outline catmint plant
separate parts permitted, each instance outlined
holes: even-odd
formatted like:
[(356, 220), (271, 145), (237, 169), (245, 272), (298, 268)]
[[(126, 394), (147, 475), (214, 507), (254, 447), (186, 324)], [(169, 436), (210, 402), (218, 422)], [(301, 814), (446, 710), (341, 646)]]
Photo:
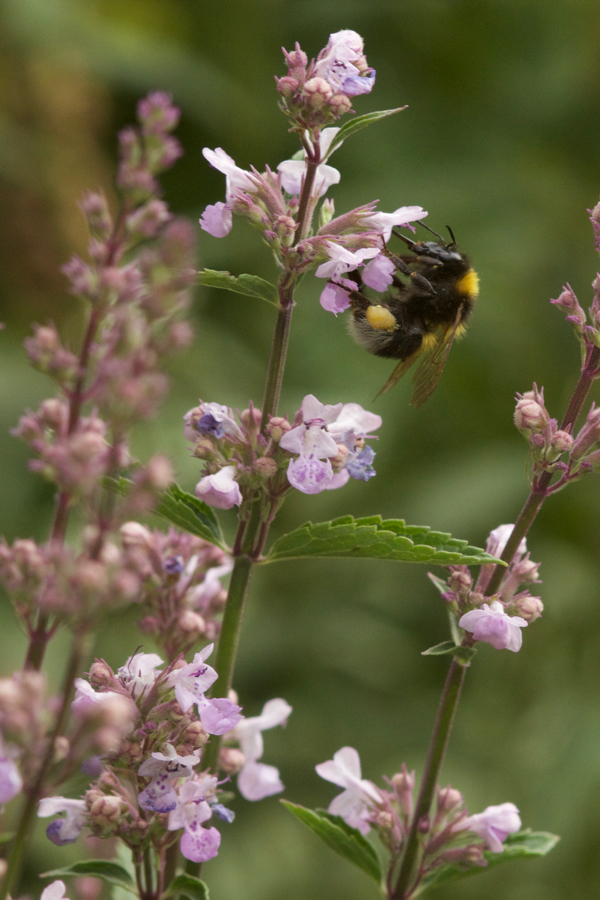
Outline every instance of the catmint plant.
[[(342, 176), (330, 163), (333, 154), (352, 134), (401, 108), (349, 117), (374, 89), (375, 77), (358, 33), (343, 29), (311, 61), (298, 44), (284, 55), (287, 72), (276, 79), (279, 105), (299, 150), (276, 167), (241, 169), (223, 148), (203, 150), (206, 161), (225, 176), (225, 197), (204, 209), (199, 228), (215, 238), (227, 239), (236, 216), (248, 220), (274, 254), (274, 283), (250, 275), (194, 269), (194, 227), (170, 214), (157, 179), (182, 153), (174, 131), (179, 113), (164, 93), (152, 93), (138, 105), (138, 125), (120, 133), (119, 208), (113, 211), (102, 193), (87, 193), (81, 204), (90, 234), (88, 260), (75, 257), (63, 267), (71, 292), (87, 304), (86, 328), (80, 348), (67, 347), (53, 325), (37, 326), (25, 346), (32, 364), (51, 379), (57, 393), (23, 416), (13, 432), (32, 448), (31, 470), (54, 485), (56, 499), (52, 530), (43, 544), (25, 538), (0, 545), (0, 577), (30, 644), (21, 670), (0, 680), (0, 800), (15, 827), (1, 871), (1, 897), (15, 896), (35, 819), (47, 820), (46, 837), (59, 848), (76, 842), (82, 832), (119, 844), (130, 854), (131, 867), (102, 859), (60, 868), (62, 878), (84, 873), (122, 885), (144, 900), (208, 896), (198, 868), (216, 857), (235, 817), (227, 804), (235, 791), (252, 803), (283, 792), (279, 769), (263, 760), (271, 729), (285, 726), (293, 710), (282, 696), (270, 699), (257, 716), (245, 715), (246, 691), (234, 675), (253, 568), (291, 559), (371, 557), (443, 567), (428, 574), (448, 614), (450, 637), (423, 653), (451, 657), (420, 784), (404, 763), (379, 783), (363, 777), (358, 749), (331, 747), (331, 760), (314, 762), (317, 774), (340, 789), (324, 813), (284, 800), (284, 806), (329, 845), (374, 880), (387, 900), (409, 900), (442, 883), (511, 859), (544, 855), (557, 843), (554, 835), (522, 829), (517, 798), (496, 798), (481, 812), (470, 813), (459, 790), (438, 781), (466, 673), (483, 643), (498, 651), (526, 652), (529, 629), (542, 616), (538, 568), (527, 552), (526, 535), (546, 498), (600, 468), (600, 412), (593, 404), (578, 427), (592, 382), (600, 375), (600, 276), (596, 279), (589, 321), (569, 285), (553, 303), (563, 310), (581, 348), (581, 375), (562, 421), (551, 417), (538, 386), (517, 395), (514, 424), (527, 441), (532, 470), (530, 495), (514, 524), (493, 529), (484, 550), (440, 532), (375, 515), (304, 525), (270, 542), (271, 527), (284, 501), (318, 493), (376, 477), (374, 443), (387, 441), (383, 419), (352, 398), (311, 394), (310, 371), (299, 410), (281, 403), (297, 285), (307, 274), (318, 279), (321, 307), (337, 316), (347, 310), (359, 276), (365, 286), (382, 293), (394, 282), (396, 267), (386, 247), (394, 228), (410, 228), (427, 214), (415, 204), (382, 213), (376, 200), (337, 214), (327, 192)], [(158, 362), (190, 341), (190, 330), (183, 319), (193, 282), (267, 301), (277, 312), (263, 398), (250, 398), (242, 411), (229, 407), (227, 397), (190, 398), (180, 434), (199, 465), (193, 494), (176, 486), (168, 459), (132, 460), (127, 439), (134, 423), (156, 415), (168, 386)], [(126, 659), (93, 659), (94, 630), (116, 609), (134, 605), (142, 638)], [(44, 669), (47, 645), (60, 629), (69, 632), (71, 644), (59, 696), (49, 696)], [(42, 900), (64, 900), (66, 884), (56, 879), (41, 892)], [(230, 547), (219, 524), (225, 515), (238, 522)], [(596, 245), (600, 246), (600, 205), (590, 212)], [(84, 791), (71, 785), (84, 775)]]

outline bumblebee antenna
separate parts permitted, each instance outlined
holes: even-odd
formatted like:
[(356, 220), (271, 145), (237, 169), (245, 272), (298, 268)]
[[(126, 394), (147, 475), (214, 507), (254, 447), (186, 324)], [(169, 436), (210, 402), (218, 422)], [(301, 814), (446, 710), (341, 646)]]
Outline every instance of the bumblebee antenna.
[(456, 245), (456, 240), (453, 232), (450, 226), (447, 225), (445, 226), (449, 233), (452, 239), (452, 240), (451, 244)]
[(438, 237), (444, 244), (445, 242), (443, 238), (439, 233), (435, 231), (423, 222), (418, 220), (417, 224), (429, 231), (431, 233)]

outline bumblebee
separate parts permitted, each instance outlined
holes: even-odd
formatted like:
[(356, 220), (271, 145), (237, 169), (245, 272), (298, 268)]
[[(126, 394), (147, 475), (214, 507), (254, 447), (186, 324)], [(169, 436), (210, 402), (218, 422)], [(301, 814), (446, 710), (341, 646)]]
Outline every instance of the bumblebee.
[[(429, 397), (438, 383), (454, 339), (462, 335), (479, 290), (479, 279), (466, 256), (458, 251), (452, 230), (448, 227), (451, 240), (448, 244), (438, 233), (419, 223), (439, 239), (439, 243), (431, 241), (414, 241), (400, 233), (394, 232), (408, 247), (411, 253), (399, 256), (386, 252), (398, 271), (393, 280), (392, 295), (382, 303), (374, 303), (357, 290), (350, 293), (352, 311), (351, 330), (356, 342), (375, 355), (400, 361), (379, 393), (388, 392), (421, 356), (421, 361), (413, 377), (414, 390), (410, 403), (414, 407), (421, 406)], [(403, 281), (398, 274), (408, 277), (408, 281)]]

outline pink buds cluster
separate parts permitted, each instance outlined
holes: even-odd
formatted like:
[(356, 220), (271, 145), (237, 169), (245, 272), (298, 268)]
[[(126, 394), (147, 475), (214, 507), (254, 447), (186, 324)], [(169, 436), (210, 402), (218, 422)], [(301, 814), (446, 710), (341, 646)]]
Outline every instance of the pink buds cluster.
[(539, 390), (534, 382), (533, 390), (517, 395), (517, 401), (514, 416), (514, 421), (517, 428), (529, 441), (534, 462), (535, 473), (565, 469), (565, 464), (559, 461), (560, 457), (571, 450), (573, 443), (573, 438), (569, 431), (559, 428), (556, 419), (551, 418), (545, 406), (543, 388)]

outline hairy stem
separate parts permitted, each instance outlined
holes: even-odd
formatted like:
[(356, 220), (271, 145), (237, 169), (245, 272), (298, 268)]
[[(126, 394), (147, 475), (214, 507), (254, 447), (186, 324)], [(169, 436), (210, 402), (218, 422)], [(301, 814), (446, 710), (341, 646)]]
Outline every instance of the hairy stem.
[(410, 895), (408, 890), (413, 878), (419, 847), (419, 826), (422, 820), (429, 815), (439, 773), (448, 742), (465, 677), (466, 667), (453, 657), (444, 686), (434, 726), (422, 779), (420, 791), (402, 859), (397, 883), (390, 900), (402, 900)]

